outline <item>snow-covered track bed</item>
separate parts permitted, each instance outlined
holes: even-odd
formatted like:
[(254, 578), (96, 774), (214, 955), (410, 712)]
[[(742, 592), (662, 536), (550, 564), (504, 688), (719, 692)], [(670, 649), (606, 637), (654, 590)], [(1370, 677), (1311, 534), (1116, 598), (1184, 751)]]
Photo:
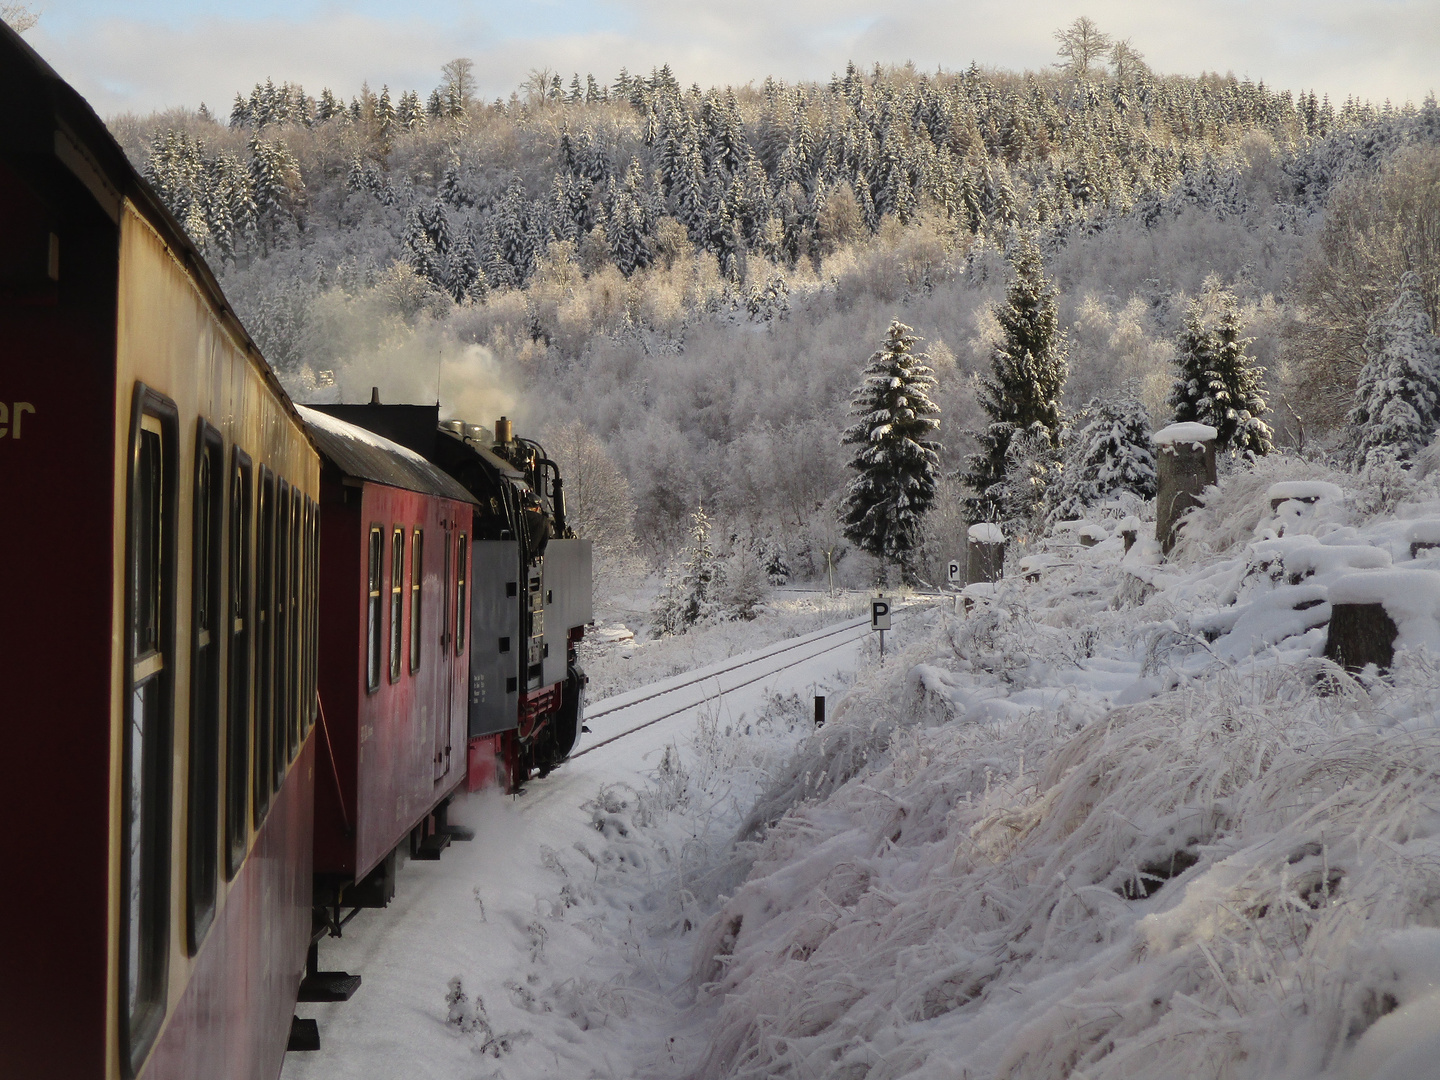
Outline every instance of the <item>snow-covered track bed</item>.
[[(586, 710), (587, 725), (602, 717), (613, 717), (601, 731), (593, 732), (571, 756), (572, 760), (673, 717), (683, 715), (711, 701), (867, 640), (872, 631), (867, 619), (821, 630), (785, 643), (738, 657), (648, 688), (607, 699)], [(894, 608), (898, 617), (927, 606), (921, 602)], [(663, 697), (662, 713), (650, 715), (657, 708), (653, 703)], [(619, 732), (611, 729), (624, 724)]]

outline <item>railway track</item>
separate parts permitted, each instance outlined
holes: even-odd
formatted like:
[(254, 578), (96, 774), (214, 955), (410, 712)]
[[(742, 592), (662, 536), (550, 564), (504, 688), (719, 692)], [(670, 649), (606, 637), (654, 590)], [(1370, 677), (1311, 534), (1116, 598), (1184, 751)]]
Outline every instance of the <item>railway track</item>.
[[(704, 687), (714, 680), (719, 694), (729, 693), (854, 643), (870, 633), (868, 618), (863, 618), (789, 642), (720, 668), (630, 700), (610, 703), (584, 717), (587, 723), (668, 695)], [(694, 708), (716, 695), (711, 692), (691, 697), (660, 715), (602, 739), (571, 754), (572, 760)], [(721, 682), (721, 676), (741, 671), (744, 677), (727, 683)], [(894, 609), (896, 614), (905, 614), (924, 604), (911, 604)], [(758, 664), (764, 667), (758, 674), (750, 674), (747, 670)], [(778, 659), (783, 663), (769, 663)]]

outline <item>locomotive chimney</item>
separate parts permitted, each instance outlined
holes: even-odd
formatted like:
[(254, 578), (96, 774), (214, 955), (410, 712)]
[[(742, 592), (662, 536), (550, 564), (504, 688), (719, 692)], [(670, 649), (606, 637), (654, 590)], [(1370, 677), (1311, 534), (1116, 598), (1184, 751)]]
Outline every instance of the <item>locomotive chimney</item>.
[(502, 444), (509, 444), (513, 439), (512, 425), (508, 418), (503, 416), (496, 422), (495, 431), (495, 438), (497, 443)]
[(377, 406), (381, 404), (378, 391), (378, 387), (372, 386), (372, 392), (370, 401), (370, 405)]

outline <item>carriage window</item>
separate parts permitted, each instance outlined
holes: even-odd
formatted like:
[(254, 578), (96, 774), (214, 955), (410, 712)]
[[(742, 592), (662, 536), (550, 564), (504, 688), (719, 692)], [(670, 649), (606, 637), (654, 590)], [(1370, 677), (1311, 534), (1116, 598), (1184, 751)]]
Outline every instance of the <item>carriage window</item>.
[(305, 676), (302, 700), (302, 738), (310, 732), (316, 711), (317, 635), (318, 546), (316, 542), (318, 519), (318, 508), (310, 497), (306, 496), (306, 523), (305, 534), (306, 568), (304, 587), (306, 613), (303, 650), (305, 661)]
[(261, 473), (257, 540), (255, 608), (256, 638), (256, 692), (254, 737), (253, 800), (252, 807), (254, 824), (258, 828), (269, 806), (273, 728), (275, 707), (274, 686), (274, 642), (275, 620), (274, 606), (276, 495), (276, 479), (269, 469), (262, 466)]
[(220, 528), (223, 500), (222, 440), (217, 430), (201, 420), (197, 439), (192, 528), (191, 645), (187, 838), (188, 898), (187, 943), (192, 956), (198, 949), (214, 915), (218, 867), (220, 720), (221, 573)]
[(302, 645), (305, 633), (302, 578), (304, 571), (303, 551), (304, 523), (302, 493), (291, 487), (291, 519), (289, 573), (288, 579), (290, 616), (288, 630), (287, 651), (289, 655), (287, 696), (288, 720), (286, 727), (287, 750), (286, 761), (292, 761), (299, 748), (304, 675)]
[(455, 635), (456, 655), (462, 654), (464, 649), (467, 606), (467, 568), (468, 554), (467, 533), (461, 532), (459, 536), (457, 556)]
[(287, 747), (287, 732), (292, 716), (290, 688), (291, 671), (289, 641), (292, 618), (290, 603), (292, 504), (289, 483), (281, 478), (278, 486), (275, 542), (273, 662), (274, 666), (274, 700), (270, 783), (272, 792), (279, 790), (288, 760)]
[(370, 527), (368, 550), (367, 619), (367, 690), (374, 691), (379, 687), (381, 662), (380, 639), (381, 607), (381, 531), (379, 525)]
[(251, 687), (249, 618), (252, 574), (252, 469), (249, 457), (236, 448), (230, 478), (228, 633), (229, 637), (226, 775), (226, 794), (227, 880), (233, 878), (244, 858), (247, 836), (247, 793), (251, 737)]
[(412, 534), (410, 604), (410, 670), (413, 674), (420, 668), (422, 639), (421, 632), (422, 621), (421, 598), (423, 535), (422, 529), (415, 529)]
[(310, 663), (310, 681), (308, 693), (309, 705), (306, 722), (307, 733), (312, 729), (318, 714), (318, 643), (320, 584), (320, 512), (318, 504), (312, 499), (310, 540), (312, 553), (310, 586), (311, 612), (309, 645)]
[(391, 561), (390, 592), (389, 676), (392, 683), (399, 680), (401, 673), (402, 641), (402, 604), (404, 580), (404, 529), (398, 527), (392, 531), (390, 557)]
[(173, 637), (176, 443), (175, 406), (137, 383), (130, 441), (127, 547), (126, 719), (123, 742), (120, 974), (123, 1056), (132, 1073), (138, 1070), (158, 1030), (165, 1011), (169, 932), (170, 772), (173, 715)]

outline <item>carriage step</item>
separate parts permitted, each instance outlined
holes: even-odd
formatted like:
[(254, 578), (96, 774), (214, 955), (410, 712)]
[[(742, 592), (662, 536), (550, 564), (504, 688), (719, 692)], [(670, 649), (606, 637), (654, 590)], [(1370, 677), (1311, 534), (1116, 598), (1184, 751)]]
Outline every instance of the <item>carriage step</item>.
[(318, 1051), (320, 1047), (320, 1040), (317, 1021), (313, 1019), (304, 1019), (297, 1017), (292, 1017), (292, 1024), (286, 1052), (305, 1052)]
[(337, 1002), (349, 1000), (361, 984), (362, 977), (339, 971), (326, 971), (307, 974), (300, 984), (298, 1000), (302, 1002)]
[(414, 858), (421, 861), (435, 861), (439, 860), (443, 851), (451, 843), (451, 835), (447, 832), (438, 832), (425, 837), (418, 846)]
[(473, 841), (475, 834), (474, 829), (468, 827), (456, 825), (446, 825), (441, 831), (447, 835), (451, 841), (460, 842), (466, 842)]

